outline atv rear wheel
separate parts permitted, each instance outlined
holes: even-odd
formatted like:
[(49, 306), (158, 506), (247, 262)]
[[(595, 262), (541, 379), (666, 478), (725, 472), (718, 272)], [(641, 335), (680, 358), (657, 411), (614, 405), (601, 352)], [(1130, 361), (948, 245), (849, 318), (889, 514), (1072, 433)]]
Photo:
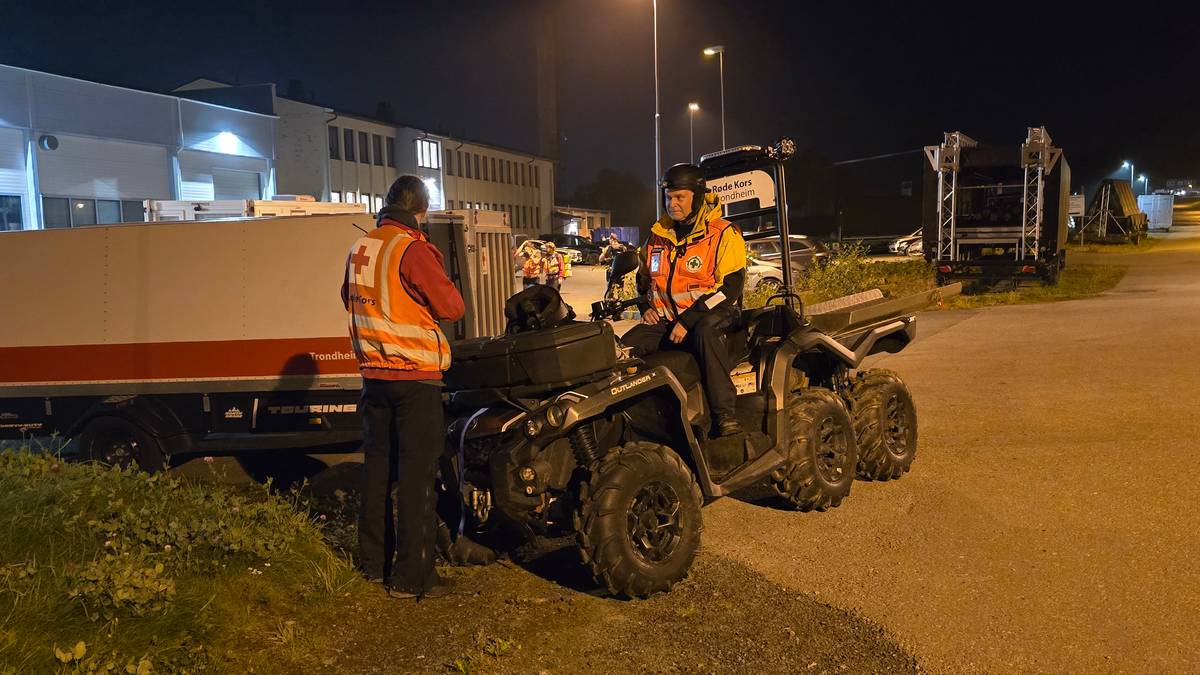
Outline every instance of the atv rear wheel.
[(698, 548), (702, 527), (700, 490), (688, 467), (676, 453), (664, 446), (643, 441), (612, 449), (592, 466), (590, 478), (581, 487), (580, 506), (574, 517), (581, 555), (597, 580), (612, 593), (629, 597), (644, 597), (667, 590), (686, 577)]
[(849, 413), (843, 400), (827, 388), (810, 387), (799, 391), (790, 392), (786, 401), (791, 436), (788, 461), (771, 475), (774, 490), (791, 505), (801, 511), (824, 511), (832, 507), (837, 507), (848, 494), (852, 485), (857, 461), (857, 445)]
[(917, 447), (917, 417), (912, 397), (906, 386), (896, 373), (881, 369), (873, 369), (858, 373), (852, 383), (848, 397), (859, 450), (858, 477), (867, 480), (889, 480), (898, 478), (909, 470), (914, 460)]

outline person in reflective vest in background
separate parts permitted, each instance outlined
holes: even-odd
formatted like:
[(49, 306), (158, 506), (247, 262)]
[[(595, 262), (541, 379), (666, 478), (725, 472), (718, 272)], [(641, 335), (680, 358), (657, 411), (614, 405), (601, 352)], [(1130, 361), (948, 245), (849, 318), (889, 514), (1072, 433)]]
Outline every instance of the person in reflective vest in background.
[(526, 250), (524, 262), (522, 266), (523, 288), (527, 288), (540, 283), (540, 277), (543, 267), (543, 259), (540, 251), (531, 245), (529, 245)]
[(442, 255), (418, 227), (429, 206), (429, 194), (421, 178), (404, 174), (394, 182), (378, 215), (377, 228), (355, 241), (348, 256), (341, 298), (349, 314), (349, 332), (363, 379), (361, 406), (364, 423), (363, 450), (364, 460), (359, 528), (360, 569), (368, 579), (381, 581), (393, 596), (406, 598), (437, 597), (449, 593), (433, 568), (437, 533), (435, 479), (445, 442), (441, 379), (451, 360), (450, 346), (437, 321), (460, 319), (464, 313), (464, 300), (444, 271)]
[(555, 243), (546, 243), (547, 251), (543, 261), (543, 268), (545, 273), (546, 285), (561, 292), (562, 280), (570, 276), (570, 263), (567, 256), (557, 252)]
[(747, 263), (745, 242), (738, 228), (723, 218), (717, 195), (708, 192), (702, 171), (695, 165), (679, 164), (668, 169), (660, 184), (666, 213), (651, 227), (638, 273), (638, 291), (649, 299), (641, 308), (643, 320), (620, 339), (638, 358), (662, 349), (686, 349), (698, 360), (712, 417), (713, 436), (727, 436), (743, 432), (735, 416), (736, 392), (730, 376), (731, 363), (723, 335), (739, 315)]

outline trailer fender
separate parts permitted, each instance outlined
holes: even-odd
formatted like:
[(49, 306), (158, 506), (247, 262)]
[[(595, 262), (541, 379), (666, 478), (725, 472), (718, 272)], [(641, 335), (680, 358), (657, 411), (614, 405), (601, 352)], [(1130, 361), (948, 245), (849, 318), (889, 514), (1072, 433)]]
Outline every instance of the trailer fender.
[(155, 438), (168, 455), (186, 451), (191, 448), (191, 440), (188, 431), (175, 413), (164, 403), (154, 397), (131, 395), (106, 397), (97, 402), (71, 426), (65, 435), (76, 438), (92, 420), (101, 417), (119, 417), (137, 426)]

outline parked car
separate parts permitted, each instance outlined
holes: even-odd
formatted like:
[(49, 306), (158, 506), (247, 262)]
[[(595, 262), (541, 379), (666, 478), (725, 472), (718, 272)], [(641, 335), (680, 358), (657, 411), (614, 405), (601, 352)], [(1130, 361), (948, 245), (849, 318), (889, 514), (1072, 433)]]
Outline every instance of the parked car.
[(603, 247), (599, 244), (579, 235), (559, 233), (541, 234), (540, 240), (554, 243), (559, 250), (569, 249), (580, 252), (580, 260), (572, 259), (572, 264), (577, 263), (591, 265), (597, 264)]
[[(782, 254), (780, 237), (773, 232), (762, 232), (745, 234), (748, 255), (746, 289), (770, 286), (778, 287), (782, 285)], [(830, 256), (830, 251), (822, 244), (804, 235), (790, 235), (789, 240), (792, 277), (797, 277), (814, 264), (819, 263)]]
[[(895, 239), (889, 244), (888, 248), (889, 252), (899, 255), (921, 255), (922, 247), (923, 230), (919, 228), (909, 235)], [(915, 250), (912, 248), (915, 243)]]

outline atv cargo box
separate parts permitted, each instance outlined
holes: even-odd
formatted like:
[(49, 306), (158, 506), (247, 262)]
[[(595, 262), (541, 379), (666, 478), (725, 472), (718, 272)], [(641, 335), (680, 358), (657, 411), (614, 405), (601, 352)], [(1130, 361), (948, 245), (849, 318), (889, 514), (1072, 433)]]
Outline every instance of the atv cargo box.
[(443, 378), (449, 390), (515, 387), (529, 385), (540, 385), (571, 381), (612, 368), (617, 360), (613, 327), (607, 322), (584, 322), (568, 324), (547, 330), (452, 342), (452, 365)]

